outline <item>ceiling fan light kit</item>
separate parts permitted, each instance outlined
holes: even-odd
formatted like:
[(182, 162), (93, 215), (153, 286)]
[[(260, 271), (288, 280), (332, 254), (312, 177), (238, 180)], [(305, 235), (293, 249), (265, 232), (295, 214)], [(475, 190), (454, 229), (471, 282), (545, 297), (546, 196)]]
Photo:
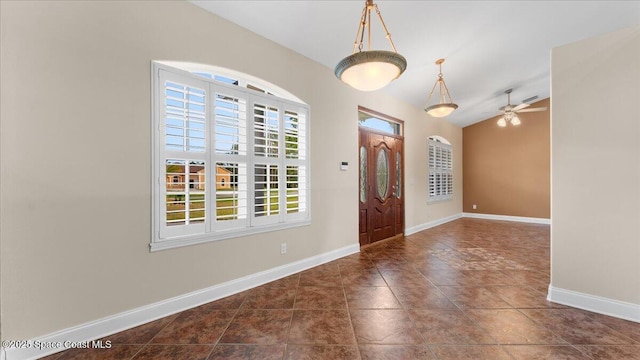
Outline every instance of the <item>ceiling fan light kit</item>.
[[(363, 91), (374, 91), (382, 88), (401, 75), (405, 70), (407, 65), (407, 61), (402, 55), (398, 54), (389, 32), (383, 20), (378, 6), (371, 0), (365, 0), (365, 4), (354, 43), (353, 53), (340, 61), (336, 66), (334, 72), (337, 78), (356, 89)], [(371, 50), (371, 13), (374, 9), (381, 23), (393, 51), (375, 50)], [(363, 50), (365, 46), (365, 33), (367, 33), (367, 50)]]
[[(507, 104), (499, 109), (504, 115), (496, 122), (499, 127), (506, 127), (507, 123), (511, 123), (513, 126), (517, 126), (521, 124), (521, 120), (517, 115), (517, 113), (526, 112), (533, 112), (544, 111), (548, 109), (546, 107), (534, 108), (528, 108), (529, 104), (525, 103), (516, 106), (510, 105), (510, 95), (513, 89), (509, 89), (504, 92), (507, 94), (508, 100)], [(537, 96), (527, 99), (527, 100), (531, 99), (532, 100), (537, 98)]]
[[(448, 89), (445, 83), (442, 72), (442, 63), (446, 60), (442, 59), (438, 59), (435, 64), (439, 66), (439, 75), (428, 97), (424, 110), (430, 115), (434, 117), (445, 117), (449, 115), (458, 108), (457, 104), (453, 103)], [(433, 105), (429, 105), (435, 89), (439, 84), (439, 102)]]

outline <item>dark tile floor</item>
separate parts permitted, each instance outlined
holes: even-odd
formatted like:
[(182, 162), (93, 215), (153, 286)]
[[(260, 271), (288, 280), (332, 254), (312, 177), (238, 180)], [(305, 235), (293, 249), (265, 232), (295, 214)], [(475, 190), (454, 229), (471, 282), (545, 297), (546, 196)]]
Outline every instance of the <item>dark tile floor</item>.
[(549, 282), (549, 226), (473, 219), (460, 219), (413, 235), (371, 246), (354, 255), (331, 262), (268, 284), (107, 337), (114, 347), (104, 350), (70, 350), (50, 356), (49, 359), (411, 359), (640, 359), (640, 324), (546, 302), (546, 293)]

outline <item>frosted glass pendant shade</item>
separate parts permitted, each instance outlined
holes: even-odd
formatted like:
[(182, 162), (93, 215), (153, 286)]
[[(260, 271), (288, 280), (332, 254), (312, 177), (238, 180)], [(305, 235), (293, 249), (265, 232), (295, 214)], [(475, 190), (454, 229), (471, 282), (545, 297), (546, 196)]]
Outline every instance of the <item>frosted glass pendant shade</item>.
[(452, 112), (459, 107), (456, 104), (452, 103), (445, 103), (441, 104), (438, 104), (427, 107), (425, 110), (430, 116), (437, 117), (445, 117), (452, 113)]
[(339, 62), (335, 69), (335, 75), (342, 81), (356, 89), (363, 91), (372, 91), (380, 89), (384, 87), (403, 73), (406, 68), (407, 63), (404, 57), (394, 52), (378, 50), (370, 51), (357, 52), (345, 58)]

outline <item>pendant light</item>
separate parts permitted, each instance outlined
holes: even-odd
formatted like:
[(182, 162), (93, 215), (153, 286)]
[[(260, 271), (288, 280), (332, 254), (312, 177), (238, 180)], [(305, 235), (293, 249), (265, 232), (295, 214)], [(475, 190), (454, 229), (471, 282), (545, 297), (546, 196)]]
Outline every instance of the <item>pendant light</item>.
[[(353, 53), (340, 61), (335, 68), (335, 74), (337, 78), (356, 89), (363, 91), (373, 91), (382, 88), (398, 77), (405, 71), (407, 64), (406, 60), (402, 55), (398, 54), (389, 32), (383, 20), (378, 6), (371, 0), (365, 0), (365, 4), (354, 43)], [(371, 13), (374, 8), (381, 23), (387, 38), (393, 50), (394, 51), (376, 50), (371, 50)], [(365, 33), (367, 33), (367, 45), (365, 51)]]
[[(458, 105), (452, 102), (450, 94), (448, 89), (444, 81), (442, 72), (441, 68), (442, 64), (445, 60), (443, 59), (439, 59), (434, 63), (439, 66), (439, 73), (438, 78), (431, 91), (427, 100), (424, 110), (430, 115), (434, 117), (445, 117), (452, 113), (456, 109), (458, 108)], [(435, 89), (439, 84), (439, 103), (429, 106), (432, 97)]]

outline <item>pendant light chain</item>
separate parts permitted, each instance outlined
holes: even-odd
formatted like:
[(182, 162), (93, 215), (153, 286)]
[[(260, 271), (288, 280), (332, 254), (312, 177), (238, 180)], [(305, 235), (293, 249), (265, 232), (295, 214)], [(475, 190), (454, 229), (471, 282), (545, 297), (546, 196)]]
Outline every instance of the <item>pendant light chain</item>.
[(439, 80), (435, 82), (433, 87), (432, 88), (427, 100), (427, 105), (429, 104), (432, 97), (434, 91), (436, 87), (439, 83)]
[(372, 29), (371, 12), (372, 8), (374, 8), (385, 33), (385, 37), (389, 42), (394, 52), (397, 53), (397, 48), (396, 48), (391, 35), (383, 19), (380, 11), (378, 5), (373, 3), (373, 0), (365, 0), (366, 5), (363, 10), (357, 32), (352, 54), (364, 50), (364, 44), (365, 30), (367, 33), (367, 51), (371, 51), (371, 27)]
[[(443, 61), (438, 64), (439, 66), (439, 81), (441, 84), (440, 90), (441, 94), (441, 99), (443, 99), (446, 103), (446, 99), (448, 97), (449, 101), (447, 102), (452, 103), (451, 97), (448, 88), (445, 83), (443, 78), (442, 69), (441, 71)], [(445, 92), (443, 91), (443, 87), (446, 92), (446, 97), (445, 96)], [(443, 103), (442, 100), (441, 103)]]
[[(362, 51), (363, 47), (364, 33), (364, 27), (366, 26), (367, 22), (366, 17), (367, 19), (367, 8), (366, 6), (363, 10), (361, 17), (361, 21), (359, 22), (359, 26), (357, 31), (352, 54), (356, 54), (356, 51)], [(358, 41), (358, 37), (360, 37), (360, 41)]]
[(377, 5), (378, 4), (374, 4), (376, 11), (377, 14), (383, 27), (384, 31), (386, 35), (385, 37), (388, 39), (393, 51), (397, 53), (397, 50), (393, 42), (390, 32), (389, 32), (385, 23), (383, 19), (380, 11)]
[(440, 85), (440, 89), (439, 87), (440, 93), (440, 103), (444, 103), (446, 100), (445, 95), (442, 84), (444, 83), (442, 71), (442, 62), (441, 62), (437, 65), (439, 65), (439, 73), (438, 77), (439, 77), (438, 82)]
[[(367, 25), (368, 38), (368, 42), (367, 51), (370, 51), (371, 49), (371, 23), (371, 7), (369, 4), (369, 0), (367, 0), (367, 7), (366, 5), (367, 13), (367, 22), (366, 27)], [(371, 2), (372, 4), (372, 0), (371, 0)]]

